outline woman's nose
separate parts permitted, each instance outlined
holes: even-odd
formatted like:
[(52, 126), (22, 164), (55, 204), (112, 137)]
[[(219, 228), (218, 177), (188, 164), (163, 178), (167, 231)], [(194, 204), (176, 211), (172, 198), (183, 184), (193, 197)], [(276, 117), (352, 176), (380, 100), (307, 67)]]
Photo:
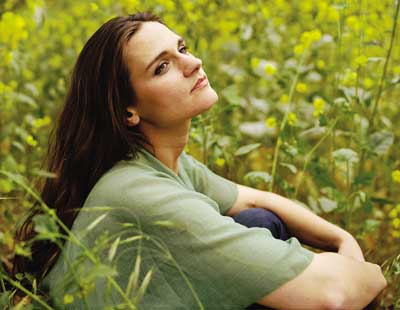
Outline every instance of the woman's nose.
[(196, 71), (200, 70), (200, 69), (202, 66), (202, 60), (192, 55), (189, 55), (188, 59), (186, 59), (184, 70), (184, 73), (185, 77), (190, 76)]

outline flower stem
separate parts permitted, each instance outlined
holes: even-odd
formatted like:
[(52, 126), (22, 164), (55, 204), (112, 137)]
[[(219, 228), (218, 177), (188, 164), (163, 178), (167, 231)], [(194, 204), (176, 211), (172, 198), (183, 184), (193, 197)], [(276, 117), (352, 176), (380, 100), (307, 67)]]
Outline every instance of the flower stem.
[(328, 135), (330, 135), (338, 120), (338, 116), (333, 122), (326, 132), (318, 142), (314, 146), (309, 152), (306, 156), (302, 171), (301, 171), (299, 179), (297, 183), (294, 195), (294, 199), (296, 199), (299, 187), (302, 182), (303, 177), (308, 165), (312, 155), (323, 141), (325, 140)]
[(381, 97), (384, 81), (387, 73), (387, 69), (388, 65), (390, 59), (396, 32), (398, 18), (400, 7), (400, 1), (397, 1), (393, 23), (391, 34), (391, 37), (389, 49), (388, 49), (385, 61), (382, 75), (380, 80), (379, 87), (377, 94), (376, 99), (374, 102), (373, 110), (368, 123), (369, 125), (368, 130), (369, 128), (368, 134), (372, 130), (373, 126), (374, 117), (377, 111), (377, 108)]
[(269, 185), (269, 191), (271, 192), (273, 189), (274, 182), (279, 155), (280, 147), (282, 143), (282, 139), (280, 134), (284, 129), (286, 125), (288, 116), (291, 110), (292, 100), (295, 87), (296, 86), (300, 71), (300, 68), (304, 62), (305, 56), (307, 49), (305, 49), (302, 54), (299, 62), (296, 68), (296, 72), (291, 85), (290, 89), (288, 103), (289, 101), (289, 106), (287, 110), (281, 123), (281, 125), (278, 133), (278, 137), (274, 152), (274, 156), (272, 170), (271, 174), (273, 176)]

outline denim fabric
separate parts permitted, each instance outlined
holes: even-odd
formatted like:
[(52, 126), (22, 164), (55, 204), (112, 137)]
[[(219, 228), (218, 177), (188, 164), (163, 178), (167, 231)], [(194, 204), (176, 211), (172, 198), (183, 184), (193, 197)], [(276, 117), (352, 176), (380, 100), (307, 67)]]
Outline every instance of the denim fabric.
[[(291, 237), (285, 225), (279, 217), (274, 213), (270, 211), (263, 208), (252, 208), (241, 211), (233, 217), (234, 221), (243, 225), (247, 227), (263, 227), (269, 229), (274, 237), (285, 241)], [(254, 303), (245, 308), (245, 310), (253, 310), (272, 309), (262, 305)]]
[(289, 239), (291, 236), (287, 230), (287, 228), (280, 218), (274, 213), (270, 211), (263, 208), (253, 208), (242, 211), (233, 217), (234, 221), (248, 227), (264, 227), (270, 230), (273, 236), (278, 239), (285, 240)]

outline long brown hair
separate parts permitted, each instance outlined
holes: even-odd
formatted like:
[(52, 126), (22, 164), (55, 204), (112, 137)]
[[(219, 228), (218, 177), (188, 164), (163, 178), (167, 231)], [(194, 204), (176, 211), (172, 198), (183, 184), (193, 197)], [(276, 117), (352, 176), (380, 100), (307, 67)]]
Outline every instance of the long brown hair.
[[(49, 140), (49, 146), (47, 154), (47, 171), (55, 173), (56, 178), (48, 178), (43, 183), (41, 197), (46, 204), (53, 209), (65, 225), (70, 229), (87, 196), (99, 178), (117, 162), (130, 156), (136, 157), (137, 151), (146, 144), (151, 145), (144, 135), (135, 127), (128, 127), (125, 122), (127, 106), (135, 103), (135, 93), (129, 78), (129, 72), (124, 55), (124, 49), (128, 41), (139, 29), (143, 22), (154, 21), (164, 24), (159, 17), (148, 12), (140, 12), (133, 15), (112, 18), (100, 27), (89, 39), (80, 53), (73, 69), (69, 87), (63, 107)], [(32, 260), (16, 255), (13, 264), (12, 276), (22, 272), (28, 272), (40, 280), (55, 262), (61, 251), (55, 243), (35, 240), (31, 248)], [(32, 207), (28, 216), (15, 235), (19, 241), (32, 239), (36, 234), (33, 228), (33, 217), (43, 212), (37, 204)]]

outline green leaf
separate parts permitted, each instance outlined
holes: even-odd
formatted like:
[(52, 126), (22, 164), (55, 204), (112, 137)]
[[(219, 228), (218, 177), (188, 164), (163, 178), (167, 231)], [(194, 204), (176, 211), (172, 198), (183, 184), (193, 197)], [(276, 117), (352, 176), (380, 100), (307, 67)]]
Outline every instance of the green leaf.
[(139, 255), (137, 255), (135, 263), (135, 266), (133, 271), (130, 275), (128, 283), (126, 290), (126, 294), (129, 296), (132, 296), (132, 293), (137, 290), (140, 272), (141, 260), (141, 256)]
[(368, 57), (368, 61), (371, 62), (376, 62), (385, 60), (385, 57)]
[(344, 162), (355, 163), (359, 161), (357, 153), (354, 150), (345, 148), (342, 148), (337, 150), (332, 153), (335, 160), (339, 162)]
[(372, 197), (371, 195), (371, 201), (375, 203), (386, 204), (394, 204), (395, 202), (394, 200), (378, 197)]
[(15, 253), (21, 256), (27, 257), (31, 257), (31, 252), (29, 247), (25, 247), (20, 245), (21, 244), (16, 244), (15, 249)]
[(296, 166), (292, 165), (293, 164), (283, 163), (281, 161), (280, 165), (285, 167), (289, 169), (293, 174), (296, 174), (297, 173), (297, 169)]
[(327, 213), (328, 213), (332, 211), (338, 207), (338, 203), (336, 201), (329, 199), (325, 197), (322, 197), (318, 198), (318, 201), (322, 210)]
[(107, 213), (101, 215), (93, 221), (86, 229), (86, 231), (90, 231), (91, 230), (104, 219), (107, 215)]
[(239, 97), (239, 92), (237, 86), (234, 84), (224, 88), (221, 92), (222, 94), (227, 100), (230, 104), (235, 104), (235, 105), (239, 104), (240, 105), (243, 100), (243, 99), (240, 95)]
[(300, 137), (305, 138), (314, 139), (322, 137), (326, 132), (326, 127), (316, 126), (313, 127), (303, 131), (299, 134)]
[(272, 177), (269, 173), (261, 171), (254, 171), (248, 173), (244, 176), (244, 180), (247, 181), (254, 182), (256, 183), (261, 180), (262, 182), (269, 183), (272, 181)]
[(254, 143), (256, 144), (251, 144), (240, 147), (235, 153), (235, 154), (233, 155), (238, 156), (244, 155), (258, 148), (261, 144), (259, 143)]
[(58, 226), (57, 225), (54, 219), (47, 215), (41, 214), (39, 215), (34, 216), (33, 220), (35, 224), (34, 229), (37, 233), (42, 234), (55, 234), (59, 232)]
[(322, 114), (321, 116), (320, 114), (319, 121), (319, 125), (322, 126), (326, 126), (328, 123), (328, 121), (325, 115), (326, 114)]
[(110, 248), (108, 255), (108, 260), (111, 262), (113, 259), (116, 253), (118, 246), (120, 242), (120, 237), (118, 237), (113, 243)]
[(49, 172), (44, 170), (37, 169), (33, 169), (32, 172), (33, 175), (35, 175), (47, 178), (56, 178), (57, 175), (54, 173)]
[(184, 229), (184, 226), (185, 225), (174, 222), (173, 222), (169, 220), (156, 220), (158, 221), (153, 221), (151, 224), (155, 226), (158, 226), (168, 228), (175, 228)]
[(26, 150), (24, 145), (21, 143), (17, 141), (13, 141), (11, 145), (13, 146), (22, 152), (26, 152), (24, 151)]
[(373, 219), (367, 219), (364, 223), (363, 231), (367, 233), (370, 233), (375, 231), (381, 225), (381, 221)]
[(0, 308), (3, 309), (9, 309), (9, 305), (11, 308), (11, 297), (12, 299), (11, 291), (5, 291), (0, 293)]
[[(0, 192), (4, 194), (8, 193), (12, 191), (14, 187), (12, 182), (6, 179), (0, 179)], [(0, 199), (7, 199), (4, 197), (0, 197)]]
[(299, 152), (298, 148), (286, 142), (284, 142), (283, 145), (283, 150), (292, 157), (293, 157), (297, 156)]
[(372, 182), (375, 175), (375, 173), (371, 171), (372, 172), (361, 172), (361, 174), (356, 176), (354, 180), (354, 185), (370, 185)]
[(144, 278), (142, 282), (134, 299), (135, 304), (141, 303), (140, 302), (141, 300), (144, 295), (149, 284), (151, 279), (154, 272), (155, 267), (153, 266), (147, 273)]
[(92, 282), (94, 279), (99, 278), (112, 277), (117, 275), (118, 274), (116, 270), (112, 267), (108, 265), (102, 264), (97, 264), (92, 268), (87, 276), (85, 276), (85, 280), (88, 282)]
[(18, 170), (18, 164), (17, 162), (12, 155), (8, 154), (5, 158), (2, 159), (1, 166), (2, 169), (12, 172), (17, 172)]
[(371, 135), (369, 139), (369, 145), (373, 153), (377, 154), (378, 155), (383, 155), (387, 153), (392, 145), (394, 141), (394, 137), (393, 133), (386, 130), (381, 130), (383, 131), (376, 132)]
[(30, 106), (31, 108), (36, 109), (38, 108), (38, 106), (34, 99), (29, 96), (26, 95), (21, 93), (17, 93), (16, 95), (15, 93), (15, 100), (19, 102), (24, 103)]

